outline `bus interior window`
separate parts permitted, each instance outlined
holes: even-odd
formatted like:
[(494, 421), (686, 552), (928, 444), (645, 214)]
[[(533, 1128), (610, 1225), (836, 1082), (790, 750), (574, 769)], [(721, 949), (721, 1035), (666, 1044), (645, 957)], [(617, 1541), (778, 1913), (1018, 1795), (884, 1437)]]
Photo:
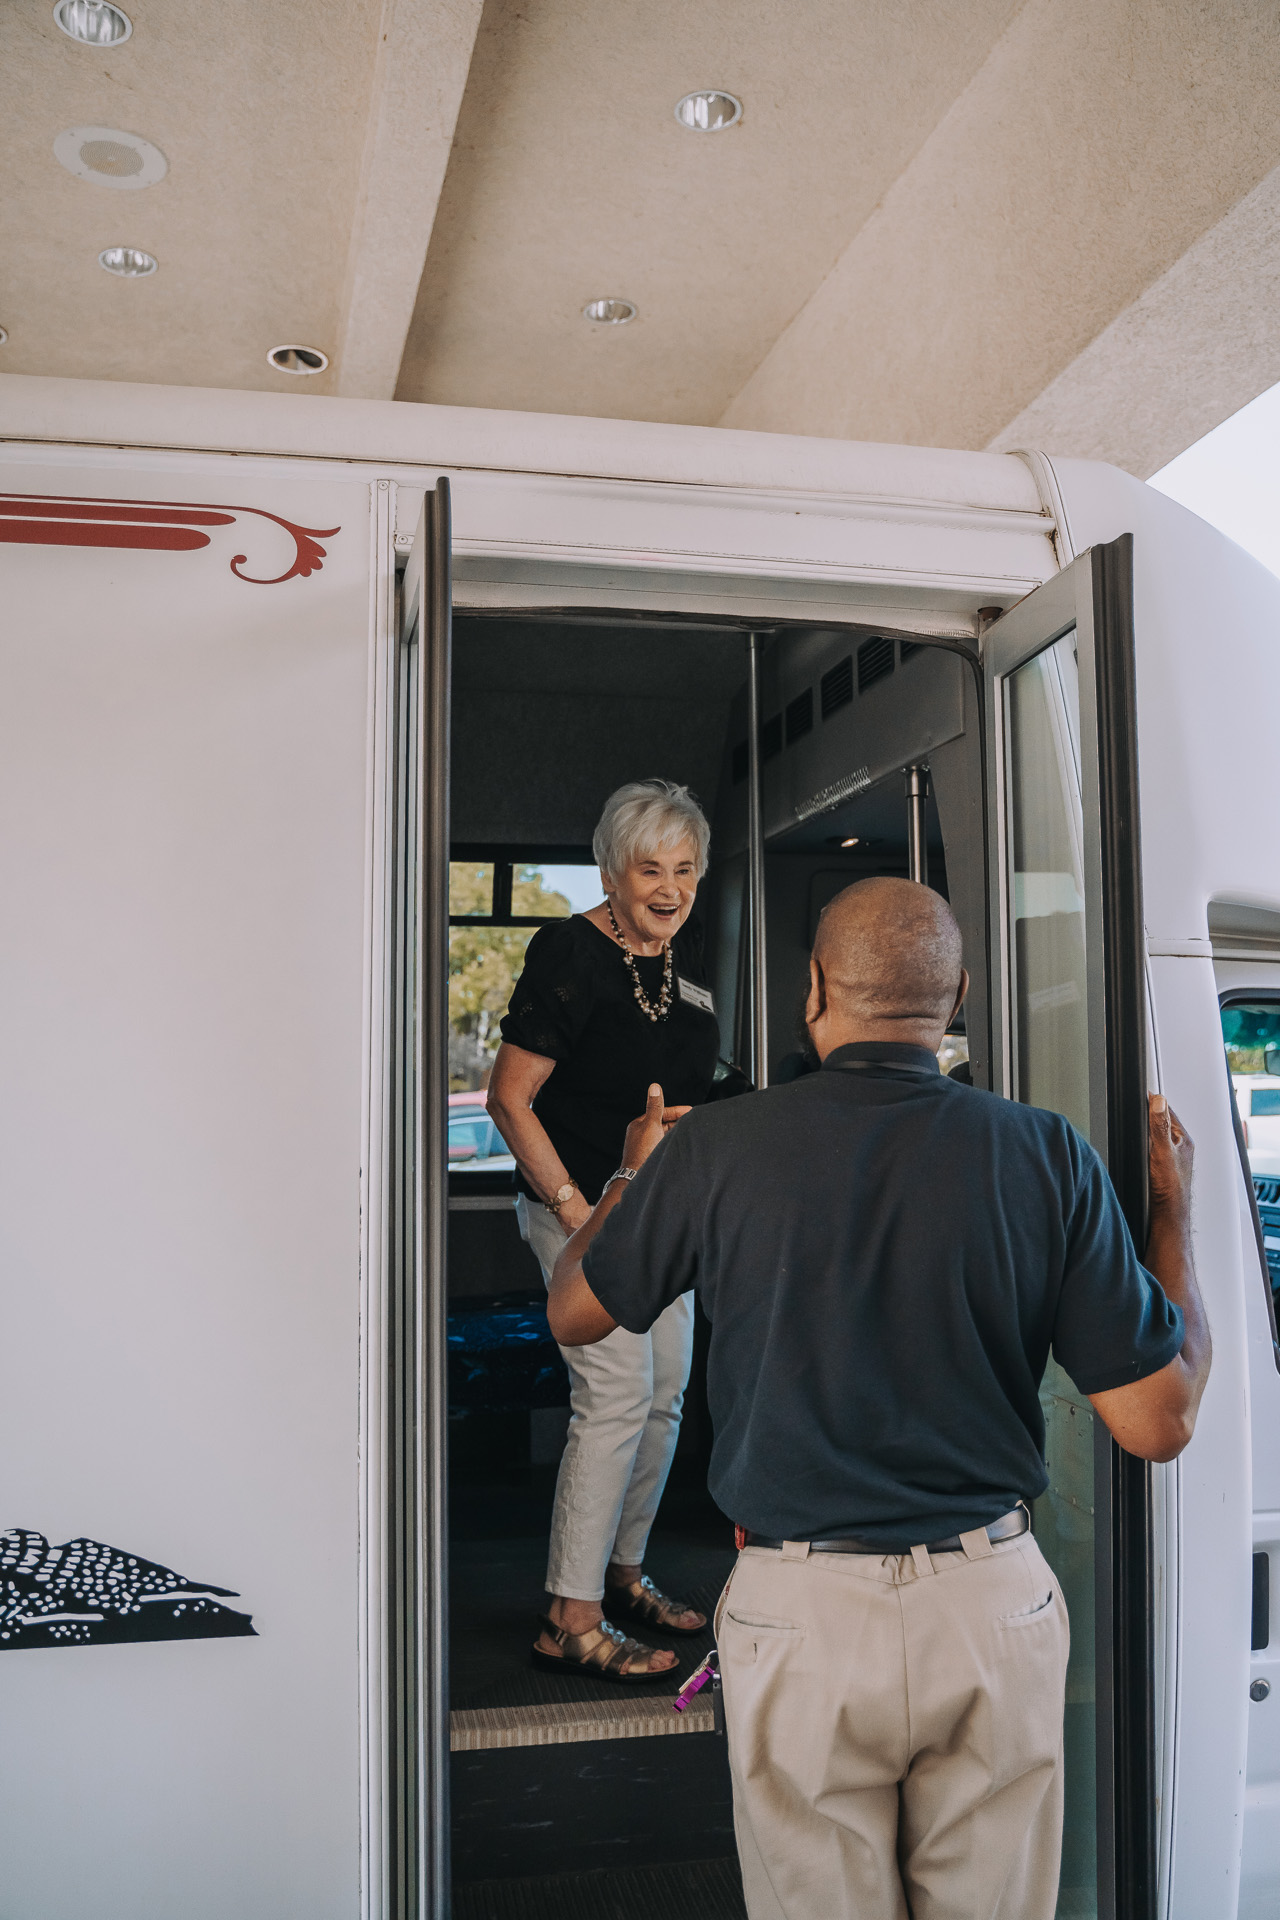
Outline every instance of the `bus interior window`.
[[(725, 1058), (745, 1064), (747, 1037), (745, 635), (728, 627), (458, 613), (455, 622), (450, 930), (449, 1184), (450, 1684), (455, 1911), (502, 1913), (503, 1891), (518, 1883), (527, 1913), (556, 1912), (566, 1876), (605, 1871), (640, 1911), (741, 1915), (727, 1761), (703, 1695), (673, 1731), (672, 1697), (712, 1644), (711, 1635), (664, 1641), (679, 1657), (671, 1679), (630, 1691), (589, 1678), (536, 1671), (529, 1660), (542, 1594), (552, 1497), (569, 1417), (567, 1373), (546, 1324), (541, 1272), (516, 1228), (514, 1163), (484, 1110), (484, 1093), (507, 1000), (536, 926), (597, 905), (602, 896), (590, 842), (604, 799), (625, 781), (657, 775), (690, 785), (712, 822), (711, 861), (697, 900)], [(883, 635), (868, 665), (865, 635), (801, 630), (773, 637), (764, 660), (762, 739), (770, 1077), (804, 1051), (802, 1021), (809, 949), (821, 907), (852, 879), (909, 870), (904, 764), (928, 764), (931, 777), (925, 817), (929, 883), (946, 894), (958, 872), (966, 945), (981, 921), (980, 785), (960, 663)], [(704, 1386), (708, 1329), (700, 1317), (678, 1449), (645, 1562), (657, 1584), (709, 1615), (734, 1559), (732, 1517), (719, 1513), (706, 1489), (711, 1436)], [(968, 1059), (963, 1020), (942, 1049), (944, 1071)]]

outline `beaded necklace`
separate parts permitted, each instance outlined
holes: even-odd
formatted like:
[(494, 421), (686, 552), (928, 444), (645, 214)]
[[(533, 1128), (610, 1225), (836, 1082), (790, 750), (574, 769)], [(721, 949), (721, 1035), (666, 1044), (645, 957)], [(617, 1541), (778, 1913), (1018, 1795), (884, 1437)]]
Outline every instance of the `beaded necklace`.
[(643, 1013), (654, 1023), (666, 1018), (672, 1002), (672, 983), (673, 967), (670, 941), (663, 944), (664, 962), (663, 986), (656, 1006), (648, 999), (643, 990), (634, 953), (619, 926), (610, 901), (606, 898), (605, 903), (613, 931), (624, 952), (624, 959), (632, 978), (635, 997)]

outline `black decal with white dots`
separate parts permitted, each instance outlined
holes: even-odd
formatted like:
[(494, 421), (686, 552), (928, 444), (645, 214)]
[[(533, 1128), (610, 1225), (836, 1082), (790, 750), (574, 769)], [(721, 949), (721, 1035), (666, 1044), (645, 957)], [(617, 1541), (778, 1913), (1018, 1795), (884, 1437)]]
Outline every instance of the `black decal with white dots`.
[(224, 1599), (238, 1597), (233, 1590), (184, 1578), (165, 1567), (83, 1536), (55, 1547), (34, 1530), (16, 1528), (0, 1534), (0, 1651), (127, 1642), (256, 1635), (250, 1616), (223, 1605)]

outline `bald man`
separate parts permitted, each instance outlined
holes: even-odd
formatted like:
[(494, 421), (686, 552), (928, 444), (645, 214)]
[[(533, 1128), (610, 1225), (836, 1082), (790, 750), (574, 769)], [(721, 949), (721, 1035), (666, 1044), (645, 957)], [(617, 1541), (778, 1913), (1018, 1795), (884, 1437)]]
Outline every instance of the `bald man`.
[(1062, 1814), (1062, 1722), (1068, 1627), (1063, 1597), (1029, 1530), (1028, 1504), (1047, 1486), (1038, 1390), (1050, 1350), (1122, 1445), (1145, 1459), (1171, 1460), (1189, 1441), (1211, 1354), (1189, 1248), (1191, 1142), (1159, 1097), (1150, 1102), (1151, 1232), (1143, 1269), (1100, 1158), (1064, 1118), (944, 1079), (935, 1054), (967, 987), (957, 924), (940, 896), (909, 882), (878, 878), (846, 889), (822, 915), (805, 1018), (822, 1070), (790, 1085), (692, 1113), (665, 1129), (660, 1088), (628, 1134), (623, 1167), (557, 1261), (547, 1312), (557, 1341), (588, 1344), (620, 1324), (639, 1334), (692, 1285), (711, 1319), (708, 1391), (715, 1432), (710, 1489), (746, 1542), (716, 1614), (738, 1842), (750, 1920), (1052, 1920), (1056, 1902)]

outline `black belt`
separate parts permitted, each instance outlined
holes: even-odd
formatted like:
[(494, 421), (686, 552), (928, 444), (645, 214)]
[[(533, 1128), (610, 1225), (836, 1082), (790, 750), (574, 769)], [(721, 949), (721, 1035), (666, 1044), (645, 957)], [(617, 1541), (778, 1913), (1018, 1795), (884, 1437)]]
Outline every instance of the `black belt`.
[[(847, 1553), (885, 1557), (910, 1552), (910, 1548), (896, 1547), (854, 1536), (831, 1539), (812, 1540), (807, 1543), (811, 1552)], [(984, 1529), (992, 1544), (1019, 1536), (1030, 1528), (1030, 1516), (1028, 1509), (1022, 1503)], [(923, 1545), (930, 1555), (964, 1551), (959, 1534)], [(785, 1543), (781, 1540), (758, 1535), (746, 1529), (744, 1545), (779, 1551)]]

